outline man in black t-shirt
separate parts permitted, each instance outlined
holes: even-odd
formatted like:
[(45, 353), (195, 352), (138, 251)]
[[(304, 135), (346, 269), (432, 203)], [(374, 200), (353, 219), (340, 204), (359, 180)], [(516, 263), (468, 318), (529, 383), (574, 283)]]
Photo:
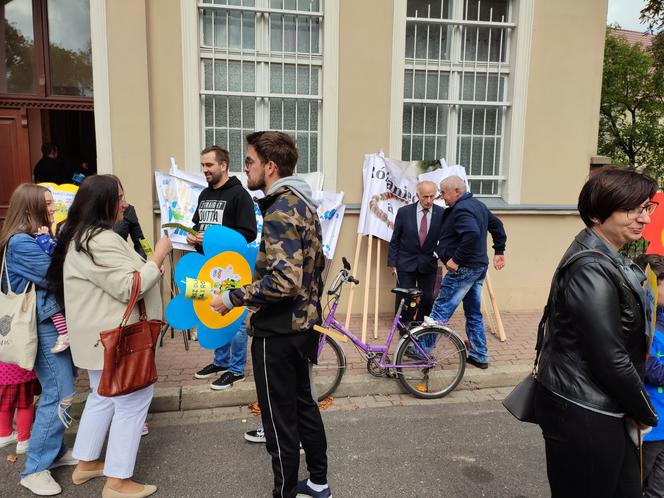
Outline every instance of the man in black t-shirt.
[[(205, 229), (212, 225), (222, 225), (237, 231), (250, 243), (256, 239), (257, 229), (253, 200), (236, 177), (228, 175), (229, 152), (213, 144), (201, 152), (201, 166), (209, 186), (201, 192), (198, 201), (198, 208), (192, 219), (197, 236), (187, 235), (187, 242), (195, 246), (197, 251), (202, 253), (202, 242)], [(220, 374), (222, 375), (211, 383), (210, 387), (215, 390), (222, 390), (232, 387), (234, 383), (244, 380), (244, 372), (247, 355), (247, 340), (246, 325), (243, 323), (233, 340), (225, 346), (216, 349), (213, 362), (196, 373), (194, 378), (205, 379)]]

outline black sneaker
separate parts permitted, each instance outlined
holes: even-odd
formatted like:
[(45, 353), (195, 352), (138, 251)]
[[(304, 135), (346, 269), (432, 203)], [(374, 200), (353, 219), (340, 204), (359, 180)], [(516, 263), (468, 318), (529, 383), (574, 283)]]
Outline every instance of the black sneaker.
[(248, 441), (254, 443), (266, 443), (266, 440), (263, 427), (259, 427), (258, 429), (245, 432), (244, 437)]
[(210, 388), (214, 390), (224, 390), (232, 387), (234, 383), (243, 381), (245, 379), (244, 375), (237, 375), (228, 371), (224, 373), (217, 379), (210, 384)]
[(331, 498), (332, 496), (329, 486), (321, 491), (316, 491), (311, 488), (308, 484), (308, 480), (307, 479), (298, 482), (296, 490), (298, 498)]
[(217, 366), (213, 364), (206, 365), (207, 366), (195, 373), (194, 377), (197, 379), (206, 379), (218, 374), (224, 373), (229, 369)]
[(489, 366), (489, 362), (480, 362), (472, 357), (468, 356), (466, 362), (478, 368), (483, 369), (487, 369)]

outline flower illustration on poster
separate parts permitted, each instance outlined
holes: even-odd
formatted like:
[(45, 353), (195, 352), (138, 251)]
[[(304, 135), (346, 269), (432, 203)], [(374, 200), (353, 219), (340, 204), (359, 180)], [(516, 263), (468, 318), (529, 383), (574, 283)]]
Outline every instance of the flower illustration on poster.
[(247, 314), (247, 307), (236, 307), (227, 314), (222, 316), (211, 308), (211, 301), (224, 291), (243, 286), (252, 282), (253, 269), (259, 248), (254, 244), (247, 244), (243, 236), (230, 228), (219, 226), (211, 226), (205, 231), (203, 241), (203, 254), (191, 253), (184, 255), (176, 266), (174, 276), (180, 292), (166, 307), (165, 315), (168, 322), (174, 329), (185, 330), (197, 327), (199, 344), (206, 349), (215, 349), (229, 343), (240, 327)]

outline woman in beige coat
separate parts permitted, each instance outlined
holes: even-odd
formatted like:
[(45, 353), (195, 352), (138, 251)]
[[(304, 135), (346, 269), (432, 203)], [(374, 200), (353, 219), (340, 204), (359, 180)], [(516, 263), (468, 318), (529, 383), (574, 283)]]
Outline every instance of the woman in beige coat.
[[(77, 193), (63, 228), (54, 254), (49, 276), (55, 291), (66, 307), (72, 357), (75, 365), (88, 370), (91, 388), (80, 423), (73, 452), (79, 463), (72, 476), (74, 484), (81, 484), (93, 478), (105, 475), (107, 480), (102, 493), (102, 498), (124, 498), (149, 496), (156, 491), (156, 486), (139, 484), (131, 479), (141, 436), (141, 432), (153, 394), (153, 385), (123, 396), (105, 397), (97, 393), (104, 362), (104, 349), (99, 340), (101, 331), (117, 327), (126, 308), (131, 292), (134, 271), (141, 272), (141, 298), (145, 300), (148, 318), (162, 319), (162, 306), (159, 283), (161, 279), (161, 265), (172, 248), (170, 240), (165, 237), (158, 241), (153, 255), (147, 261), (140, 257), (111, 227), (122, 218), (126, 204), (122, 186), (116, 177), (109, 175), (98, 175), (87, 178)], [(108, 433), (108, 441), (105, 462), (99, 460), (102, 447)], [(138, 320), (138, 310), (135, 309), (129, 324)]]

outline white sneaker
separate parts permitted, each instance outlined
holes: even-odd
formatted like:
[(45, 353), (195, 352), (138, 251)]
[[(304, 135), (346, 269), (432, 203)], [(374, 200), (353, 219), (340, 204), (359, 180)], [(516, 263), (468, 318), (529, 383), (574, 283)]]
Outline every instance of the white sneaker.
[(62, 492), (62, 488), (60, 486), (52, 477), (49, 470), (45, 470), (39, 472), (33, 473), (26, 476), (20, 480), (20, 485), (26, 488), (36, 495), (41, 496), (49, 496), (56, 495)]
[(245, 440), (254, 443), (265, 443), (266, 440), (263, 427), (260, 427), (255, 430), (247, 431), (244, 435)]
[(149, 428), (147, 423), (144, 423), (143, 427), (141, 431), (141, 436), (145, 436), (149, 434)]
[(64, 351), (70, 347), (69, 334), (62, 334), (58, 335), (55, 345), (51, 348), (51, 352), (55, 354), (55, 353), (59, 353)]
[(79, 460), (73, 457), (72, 450), (68, 449), (65, 454), (55, 461), (48, 469), (53, 469), (58, 467), (67, 466), (73, 466), (78, 464)]
[(29, 443), (29, 438), (28, 440), (22, 441), (18, 441), (16, 447), (16, 453), (17, 455), (24, 454), (27, 452)]
[(14, 432), (8, 436), (0, 437), (0, 448), (8, 446), (16, 442), (17, 442), (17, 434), (18, 433)]
[(424, 316), (423, 319), (423, 323), (426, 325), (434, 325), (447, 326), (449, 322), (441, 320), (436, 320), (429, 316)]

